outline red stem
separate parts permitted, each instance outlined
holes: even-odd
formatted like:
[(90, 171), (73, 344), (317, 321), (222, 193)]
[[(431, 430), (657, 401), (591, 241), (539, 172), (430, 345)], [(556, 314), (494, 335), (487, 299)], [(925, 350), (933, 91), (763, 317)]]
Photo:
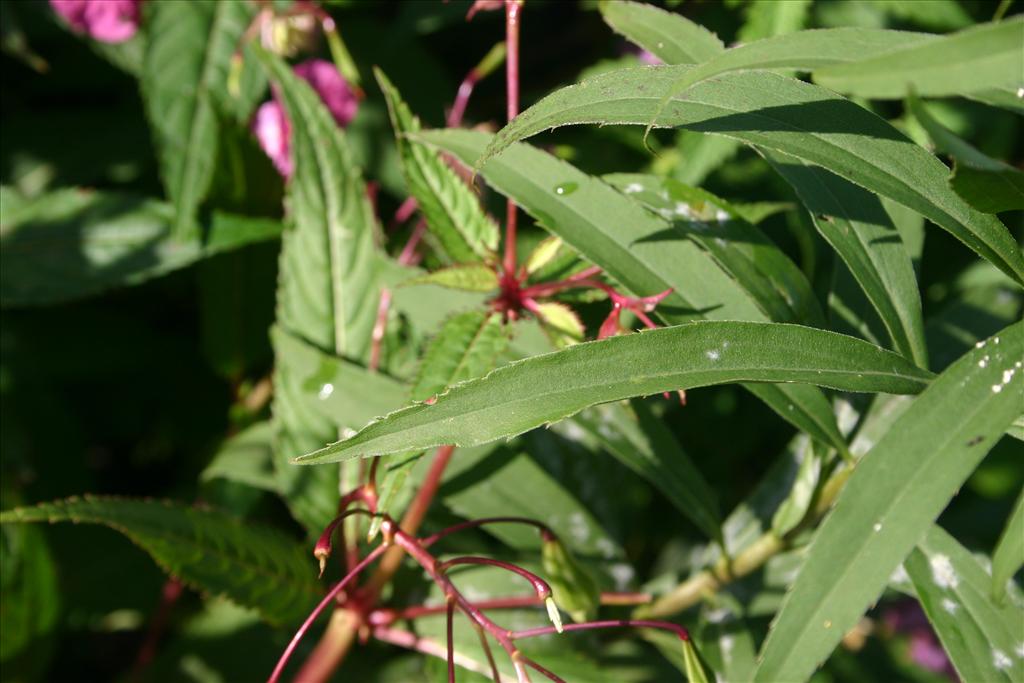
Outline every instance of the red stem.
[(548, 583), (533, 573), (519, 566), (503, 561), (484, 557), (466, 556), (452, 559), (437, 565), (436, 570), (440, 573), (446, 573), (449, 568), (460, 565), (476, 565), (491, 566), (515, 573), (529, 581), (538, 597), (542, 599), (551, 596), (551, 589)]
[[(519, 51), (520, 17), (522, 0), (506, 0), (505, 6), (506, 14), (506, 40), (507, 48), (506, 71), (507, 113), (508, 122), (518, 114), (519, 106)], [(517, 217), (516, 205), (512, 199), (507, 199), (506, 220), (504, 270), (507, 276), (514, 277), (517, 263), (516, 247)]]
[(476, 85), (480, 79), (480, 75), (476, 68), (472, 68), (460, 85), (457, 94), (447, 118), (446, 123), (447, 127), (451, 128), (455, 128), (461, 125), (466, 108), (471, 95)]
[(455, 533), (471, 528), (476, 528), (484, 525), (496, 523), (515, 523), (534, 526), (539, 529), (544, 538), (556, 536), (549, 527), (536, 520), (522, 517), (507, 516), (500, 517), (483, 518), (464, 522), (451, 526), (421, 540), (422, 547), (427, 548), (443, 538)]
[(156, 653), (157, 647), (173, 607), (180, 597), (183, 591), (183, 584), (177, 578), (170, 578), (164, 583), (161, 593), (161, 601), (150, 623), (146, 638), (137, 655), (131, 678), (135, 681), (141, 680), (142, 675), (153, 659)]
[[(367, 620), (372, 626), (384, 626), (400, 621), (412, 620), (422, 617), (440, 614), (446, 610), (446, 605), (418, 605), (398, 610), (387, 608), (378, 609), (370, 613)], [(544, 600), (536, 596), (530, 595), (475, 601), (472, 605), (483, 611), (502, 609), (519, 609), (543, 606)], [(611, 606), (631, 606), (649, 603), (652, 598), (648, 593), (628, 593), (606, 592), (600, 594), (600, 604)]]
[[(651, 628), (671, 631), (684, 641), (689, 641), (688, 631), (683, 627), (670, 622), (624, 619), (626, 620), (610, 620), (568, 624), (563, 625), (563, 631), (585, 631), (620, 627), (631, 628)], [(515, 640), (557, 633), (556, 628), (549, 626), (545, 626), (508, 633), (511, 639)]]
[(455, 683), (454, 641), (453, 634), (453, 628), (455, 601), (449, 598), (446, 608), (447, 616), (446, 625), (447, 647), (448, 679), (448, 683)]
[(362, 560), (342, 579), (331, 589), (298, 629), (290, 643), (282, 654), (267, 683), (276, 683), (295, 649), (306, 633), (324, 609), (331, 604), (344, 587), (356, 577), (366, 567), (384, 553), (388, 546), (383, 544), (373, 550)]
[[(435, 641), (418, 636), (413, 633), (399, 629), (393, 629), (385, 627), (376, 627), (372, 632), (373, 637), (380, 641), (443, 659), (447, 656), (446, 648)], [(455, 662), (462, 668), (484, 675), (488, 674), (488, 670), (477, 664), (477, 662), (455, 652)]]

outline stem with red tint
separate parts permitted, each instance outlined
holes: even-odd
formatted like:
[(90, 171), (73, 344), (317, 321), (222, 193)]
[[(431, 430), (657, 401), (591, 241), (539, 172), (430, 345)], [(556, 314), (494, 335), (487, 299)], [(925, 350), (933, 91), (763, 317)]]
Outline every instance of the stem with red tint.
[(541, 532), (542, 538), (554, 538), (555, 535), (548, 526), (534, 519), (522, 517), (508, 516), (506, 517), (494, 517), (471, 520), (454, 525), (422, 539), (420, 543), (422, 547), (427, 548), (443, 538), (455, 533), (468, 529), (496, 523), (514, 523), (534, 526)]
[[(506, 14), (506, 42), (507, 48), (506, 71), (507, 118), (510, 122), (518, 113), (519, 105), (519, 51), (520, 17), (523, 0), (506, 0), (505, 6)], [(517, 218), (516, 205), (512, 199), (507, 199), (504, 270), (507, 275), (514, 276), (517, 264), (516, 246)]]
[(267, 683), (277, 683), (287, 663), (298, 644), (323, 610), (334, 601), (336, 597), (346, 585), (356, 578), (358, 574), (387, 550), (388, 546), (383, 544), (373, 550), (364, 558), (342, 579), (330, 590), (302, 624), (283, 653), (269, 678)]

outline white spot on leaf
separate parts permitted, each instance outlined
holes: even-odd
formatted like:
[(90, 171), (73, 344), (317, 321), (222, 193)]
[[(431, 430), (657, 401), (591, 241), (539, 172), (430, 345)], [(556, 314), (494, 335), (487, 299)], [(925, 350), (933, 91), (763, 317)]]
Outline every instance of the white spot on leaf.
[(323, 384), (318, 393), (318, 398), (321, 400), (325, 400), (330, 397), (333, 393), (334, 389), (334, 385), (330, 383)]
[(1003, 652), (997, 649), (992, 649), (992, 659), (993, 665), (996, 669), (1003, 670), (1009, 669), (1012, 665), (1011, 659)]
[(719, 352), (716, 350), (708, 350), (705, 354), (708, 359), (712, 361), (717, 361), (720, 356)]
[(933, 580), (936, 585), (943, 589), (956, 588), (959, 584), (959, 577), (956, 572), (949, 557), (943, 554), (936, 554), (930, 561)]
[(941, 603), (944, 610), (948, 613), (952, 615), (956, 613), (959, 607), (959, 605), (954, 601), (948, 598), (943, 598)]

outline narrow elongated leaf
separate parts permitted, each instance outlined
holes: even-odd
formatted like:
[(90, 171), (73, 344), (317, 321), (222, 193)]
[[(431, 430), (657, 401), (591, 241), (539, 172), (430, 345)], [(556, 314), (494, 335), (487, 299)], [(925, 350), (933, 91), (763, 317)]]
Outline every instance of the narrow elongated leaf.
[(874, 447), (860, 461), (808, 549), (807, 558), (791, 592), (787, 596), (764, 645), (756, 681), (806, 680), (883, 590), (892, 573), (1019, 412), (1024, 395), (1024, 372), (1015, 366), (1024, 343), (1024, 323), (1016, 323), (972, 350), (947, 369), (904, 411)]
[(721, 40), (706, 28), (689, 20), (678, 14), (666, 11), (649, 4), (616, 0), (602, 2), (600, 9), (603, 19), (616, 32), (650, 52), (667, 64), (698, 63), (710, 59), (725, 49)]
[(3, 607), (0, 611), (0, 662), (6, 662), (20, 654), (36, 640), (49, 634), (57, 625), (60, 612), (60, 599), (57, 569), (43, 533), (37, 528), (7, 526), (0, 529), (0, 541), (3, 551), (0, 555), (0, 590), (3, 597)]
[[(1024, 489), (1018, 497), (992, 556), (992, 594), (996, 600), (1001, 601), (1005, 599), (1007, 582), (1024, 566)], [(1020, 421), (1020, 417), (1015, 423)]]
[(635, 401), (630, 404), (612, 403), (583, 411), (564, 424), (566, 432), (581, 428), (621, 462), (642, 476), (663, 493), (673, 505), (711, 539), (721, 539), (721, 518), (714, 490), (701, 474), (691, 459), (662, 421), (656, 418), (642, 401)]
[(394, 86), (380, 70), (376, 68), (375, 75), (387, 101), (405, 176), (411, 195), (415, 197), (431, 231), (436, 237), (450, 260), (457, 263), (493, 259), (498, 240), (498, 227), (484, 212), (476, 195), (467, 183), (456, 174), (434, 150), (408, 138), (407, 134), (418, 132), (421, 127), (419, 120), (412, 114)]
[[(259, 49), (255, 50), (275, 87), (292, 125), (290, 141), (295, 170), (288, 187), (288, 208), (294, 225), (283, 236), (277, 300), (277, 322), (283, 332), (332, 356), (359, 361), (367, 358), (378, 304), (376, 267), (378, 262), (373, 241), (376, 223), (364, 184), (345, 137), (316, 93), (277, 57)], [(312, 530), (319, 532), (335, 513), (339, 484), (337, 471), (303, 472), (287, 464), (289, 459), (337, 438), (338, 432), (331, 420), (309, 405), (310, 386), (317, 367), (276, 344), (274, 417), (278, 430), (276, 463), (283, 493), (294, 515)], [(331, 386), (326, 399), (345, 392), (344, 385)], [(316, 397), (329, 382), (321, 381), (312, 394)], [(277, 334), (276, 343), (286, 336)]]
[(923, 96), (938, 97), (958, 95), (995, 88), (1018, 87), (1024, 80), (1024, 63), (1020, 54), (1024, 38), (1024, 17), (1017, 16), (1005, 21), (978, 25), (936, 40), (910, 44), (879, 55), (871, 55), (860, 61), (817, 69), (813, 74), (815, 82), (837, 91), (870, 98), (903, 98), (912, 90)]
[(674, 180), (639, 174), (615, 174), (603, 177), (606, 181), (658, 213), (711, 254), (718, 264), (748, 291), (768, 320), (824, 326), (824, 317), (816, 298), (802, 271), (769, 239), (759, 230), (742, 219), (737, 210), (726, 201), (703, 190), (686, 186)]
[[(156, 140), (166, 191), (175, 209), (174, 233), (180, 238), (194, 237), (194, 215), (210, 186), (216, 160), (218, 127), (216, 97), (226, 92), (231, 57), (255, 11), (246, 2), (198, 0), (194, 2), (156, 3), (148, 9), (146, 52), (142, 75), (142, 85), (145, 102)], [(252, 93), (260, 86), (247, 76), (245, 90), (251, 103)]]
[(458, 385), (439, 397), (435, 403), (409, 406), (369, 425), (353, 437), (296, 460), (307, 465), (447, 444), (472, 445), (515, 435), (571, 415), (588, 406), (636, 396), (732, 382), (805, 382), (850, 391), (882, 391), (890, 393), (916, 393), (924, 387), (931, 374), (906, 362), (902, 357), (860, 340), (821, 330), (786, 324), (703, 321), (571, 346), (561, 351), (514, 362), (480, 379)]
[(66, 522), (102, 524), (121, 532), (149, 553), (162, 568), (195, 589), (214, 595), (223, 595), (242, 605), (258, 609), (265, 618), (275, 623), (288, 623), (301, 618), (320, 597), (314, 566), (303, 547), (275, 530), (239, 520), (217, 511), (183, 506), (177, 503), (86, 496), (0, 512), (0, 523), (31, 522)]
[(484, 311), (472, 311), (454, 316), (447, 321), (425, 352), (419, 374), (412, 389), (411, 398), (415, 401), (423, 401), (444, 391), (447, 387), (482, 375), (490, 371), (508, 344), (509, 336), (500, 316)]
[(827, 66), (855, 61), (903, 47), (925, 43), (940, 38), (932, 35), (871, 28), (836, 28), (804, 31), (764, 38), (726, 50), (691, 69), (674, 82), (664, 99), (680, 94), (695, 84), (717, 75), (733, 71), (760, 69), (791, 69), (801, 71), (810, 71)]
[(897, 350), (923, 367), (928, 367), (927, 351), (924, 339), (920, 297), (912, 262), (890, 217), (876, 196), (826, 170), (778, 152), (764, 151), (764, 156), (793, 187), (808, 210), (818, 231), (839, 255), (877, 312)]
[[(736, 72), (722, 75), (689, 89), (684, 96), (671, 99), (655, 124), (730, 136), (752, 145), (783, 152), (823, 167), (871, 191), (891, 198), (935, 222), (1016, 280), (1024, 283), (1024, 256), (1007, 230), (995, 217), (975, 211), (950, 189), (946, 181), (948, 170), (940, 162), (874, 114), (822, 88), (766, 72)], [(690, 66), (629, 68), (606, 73), (583, 83), (558, 90), (518, 116), (499, 132), (477, 163), (478, 168), (514, 142), (552, 127), (584, 123), (646, 124), (655, 117), (660, 97)]]
[(182, 241), (172, 238), (173, 209), (165, 203), (124, 194), (63, 189), (16, 203), (7, 201), (14, 193), (5, 193), (3, 217), (0, 227), (0, 307), (15, 307), (48, 305), (92, 296), (117, 287), (135, 285), (184, 267), (206, 257), (251, 243), (273, 239), (281, 234), (281, 225), (276, 221), (214, 213), (206, 238)]
[(953, 189), (970, 204), (979, 210), (990, 213), (1024, 208), (1024, 173), (1001, 161), (991, 158), (951, 131), (936, 119), (915, 95), (908, 99), (908, 109), (925, 130), (939, 151), (950, 155), (955, 161), (955, 171), (949, 182)]
[[(765, 320), (764, 314), (749, 294), (715, 262), (713, 258), (666, 221), (599, 180), (546, 153), (528, 145), (515, 145), (481, 171), (490, 185), (510, 197), (541, 224), (637, 295), (649, 295), (671, 288), (672, 292), (659, 306), (655, 314), (671, 325), (702, 317), (731, 320)], [(828, 401), (817, 387), (794, 385), (749, 385), (749, 389), (786, 420), (839, 450), (845, 448)], [(423, 138), (468, 163), (479, 157), (494, 137), (471, 131), (439, 131), (422, 134)], [(569, 194), (558, 190), (567, 187), (577, 188)]]
[(1019, 656), (1021, 627), (1024, 622), (1024, 609), (1015, 603), (998, 608), (990, 599), (990, 577), (975, 557), (941, 528), (933, 526), (910, 554), (904, 564), (918, 598), (952, 663), (963, 681), (1007, 682), (1024, 680), (1024, 657)]

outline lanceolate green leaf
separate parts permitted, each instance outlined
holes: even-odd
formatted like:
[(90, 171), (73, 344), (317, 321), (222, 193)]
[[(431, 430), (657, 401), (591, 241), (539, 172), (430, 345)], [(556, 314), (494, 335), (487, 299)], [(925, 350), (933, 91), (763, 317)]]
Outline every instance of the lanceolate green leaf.
[(900, 236), (883, 205), (876, 196), (826, 170), (778, 152), (764, 151), (764, 155), (773, 166), (794, 188), (809, 212), (816, 228), (842, 259), (878, 313), (893, 342), (895, 349), (922, 367), (929, 367), (924, 337), (920, 298), (912, 263)]
[[(672, 288), (673, 292), (658, 306), (657, 315), (671, 325), (702, 317), (731, 320), (766, 320), (751, 294), (721, 268), (710, 255), (667, 222), (603, 182), (546, 153), (528, 145), (515, 145), (481, 171), (490, 185), (510, 197), (541, 224), (637, 295), (648, 295)], [(836, 448), (845, 448), (829, 403), (817, 387), (793, 385), (749, 385), (749, 389), (790, 422)], [(438, 131), (422, 134), (422, 138), (468, 163), (479, 157), (493, 136), (469, 131)]]
[(482, 378), (455, 386), (431, 404), (416, 404), (372, 423), (353, 437), (298, 459), (305, 465), (449, 444), (472, 445), (515, 435), (569, 416), (588, 406), (631, 397), (731, 382), (805, 382), (850, 391), (915, 393), (924, 387), (931, 375), (888, 351), (856, 339), (816, 329), (786, 324), (703, 321), (581, 344), (507, 365)]
[(277, 221), (214, 212), (205, 239), (195, 237), (182, 241), (172, 237), (174, 209), (165, 203), (125, 194), (62, 188), (16, 204), (17, 195), (5, 192), (2, 222), (0, 226), (0, 305), (4, 308), (55, 304), (95, 295), (117, 287), (134, 285), (190, 265), (214, 254), (280, 236), (281, 226)]
[(1004, 601), (1006, 594), (1006, 584), (1024, 565), (1024, 490), (1021, 491), (1012, 510), (992, 556), (991, 580), (992, 586), (992, 594), (998, 602)]
[(456, 263), (493, 259), (498, 240), (498, 226), (484, 213), (477, 196), (466, 182), (456, 174), (434, 150), (408, 138), (406, 134), (418, 132), (421, 128), (419, 120), (410, 111), (396, 89), (378, 68), (374, 73), (387, 101), (401, 159), (403, 171), (411, 193), (415, 197), (431, 231), (437, 238), (449, 259)]
[(858, 60), (898, 48), (930, 41), (939, 37), (926, 34), (867, 28), (837, 28), (803, 31), (770, 37), (740, 45), (727, 50), (689, 70), (672, 84), (664, 99), (680, 94), (693, 85), (716, 75), (733, 71), (761, 69), (790, 69), (809, 71), (826, 66)]
[(1024, 342), (1024, 323), (1017, 323), (977, 346), (946, 370), (906, 409), (874, 447), (861, 459), (808, 549), (806, 562), (779, 612), (763, 648), (756, 681), (806, 680), (883, 590), (893, 572), (1019, 412), (1024, 395), (1024, 373), (1017, 365)]
[(667, 64), (698, 63), (710, 59), (725, 49), (721, 40), (706, 28), (687, 19), (681, 15), (663, 10), (650, 4), (612, 0), (600, 4), (601, 14), (607, 24), (615, 31), (653, 54)]
[(86, 496), (0, 512), (0, 523), (33, 522), (66, 522), (102, 524), (121, 532), (149, 553), (162, 568), (188, 585), (205, 593), (225, 596), (242, 605), (258, 609), (268, 620), (278, 623), (292, 622), (302, 617), (320, 597), (321, 592), (316, 581), (315, 565), (302, 546), (271, 528), (240, 521), (218, 511), (188, 507), (176, 503)]
[[(344, 135), (314, 91), (280, 59), (260, 49), (255, 50), (275, 87), (292, 124), (290, 144), (295, 170), (288, 187), (287, 206), (293, 224), (284, 234), (280, 261), (276, 321), (284, 334), (275, 337), (277, 343), (286, 336), (307, 342), (324, 354), (366, 362), (378, 303), (375, 247), (373, 240), (376, 223), (362, 179)], [(335, 513), (339, 483), (337, 471), (302, 472), (288, 464), (289, 459), (336, 439), (339, 433), (330, 420), (309, 405), (310, 388), (306, 384), (317, 369), (275, 343), (275, 391), (273, 409), (278, 430), (276, 463), (284, 495), (294, 515), (312, 530), (320, 531)]]
[(742, 219), (738, 211), (726, 201), (698, 188), (689, 187), (675, 180), (640, 174), (613, 174), (603, 179), (659, 214), (712, 255), (717, 263), (749, 292), (763, 312), (766, 319), (778, 322), (792, 322), (824, 327), (824, 317), (817, 300), (803, 272), (769, 239), (758, 229)]
[(0, 555), (0, 590), (3, 596), (3, 607), (0, 611), (0, 662), (8, 662), (30, 647), (34, 642), (50, 633), (57, 626), (61, 600), (56, 565), (41, 528), (7, 526), (0, 529), (0, 543), (3, 551)]
[(420, 285), (431, 284), (452, 289), (474, 292), (490, 292), (499, 288), (499, 281), (496, 273), (490, 266), (480, 263), (454, 265), (429, 272), (403, 283), (409, 285)]
[(978, 25), (936, 40), (907, 45), (879, 55), (871, 55), (860, 61), (821, 68), (812, 73), (815, 82), (836, 91), (872, 98), (903, 98), (912, 90), (923, 96), (938, 97), (960, 95), (995, 88), (1019, 87), (1024, 80), (1024, 62), (1021, 58), (1021, 46), (1024, 42), (1024, 17), (1017, 16), (1001, 22)]
[(997, 607), (990, 599), (990, 577), (976, 558), (941, 528), (933, 526), (903, 563), (920, 602), (962, 681), (1008, 682), (1024, 680), (1024, 658), (1020, 657), (1021, 627), (1024, 622), (1024, 610), (1018, 603)]
[[(226, 92), (231, 57), (255, 11), (246, 2), (198, 0), (194, 2), (155, 3), (148, 9), (146, 52), (142, 75), (143, 94), (156, 140), (164, 183), (175, 212), (175, 235), (182, 239), (194, 236), (194, 216), (210, 185), (216, 161), (218, 127), (217, 96)], [(254, 89), (252, 79), (246, 78), (247, 94), (250, 98)]]
[[(947, 167), (871, 112), (822, 88), (765, 72), (737, 72), (722, 75), (689, 89), (684, 96), (671, 99), (656, 123), (734, 137), (747, 143), (783, 152), (823, 167), (867, 189), (889, 197), (931, 219), (1016, 280), (1024, 283), (1024, 257), (1008, 231), (995, 217), (975, 211), (947, 186)], [(653, 119), (662, 93), (690, 68), (686, 66), (630, 68), (607, 73), (575, 86), (560, 89), (524, 112), (500, 131), (476, 165), (482, 165), (513, 142), (556, 126), (585, 123), (645, 124)]]
[(500, 316), (486, 311), (472, 311), (454, 316), (446, 322), (425, 353), (418, 376), (413, 387), (411, 397), (413, 401), (423, 401), (444, 391), (447, 387), (482, 375), (493, 369), (499, 356), (508, 345), (509, 335)]
[(652, 414), (650, 408), (638, 399), (630, 404), (612, 403), (583, 411), (567, 423), (566, 433), (575, 428), (581, 428), (621, 462), (642, 476), (662, 492), (675, 507), (711, 539), (721, 539), (721, 519), (714, 491), (664, 423)]

